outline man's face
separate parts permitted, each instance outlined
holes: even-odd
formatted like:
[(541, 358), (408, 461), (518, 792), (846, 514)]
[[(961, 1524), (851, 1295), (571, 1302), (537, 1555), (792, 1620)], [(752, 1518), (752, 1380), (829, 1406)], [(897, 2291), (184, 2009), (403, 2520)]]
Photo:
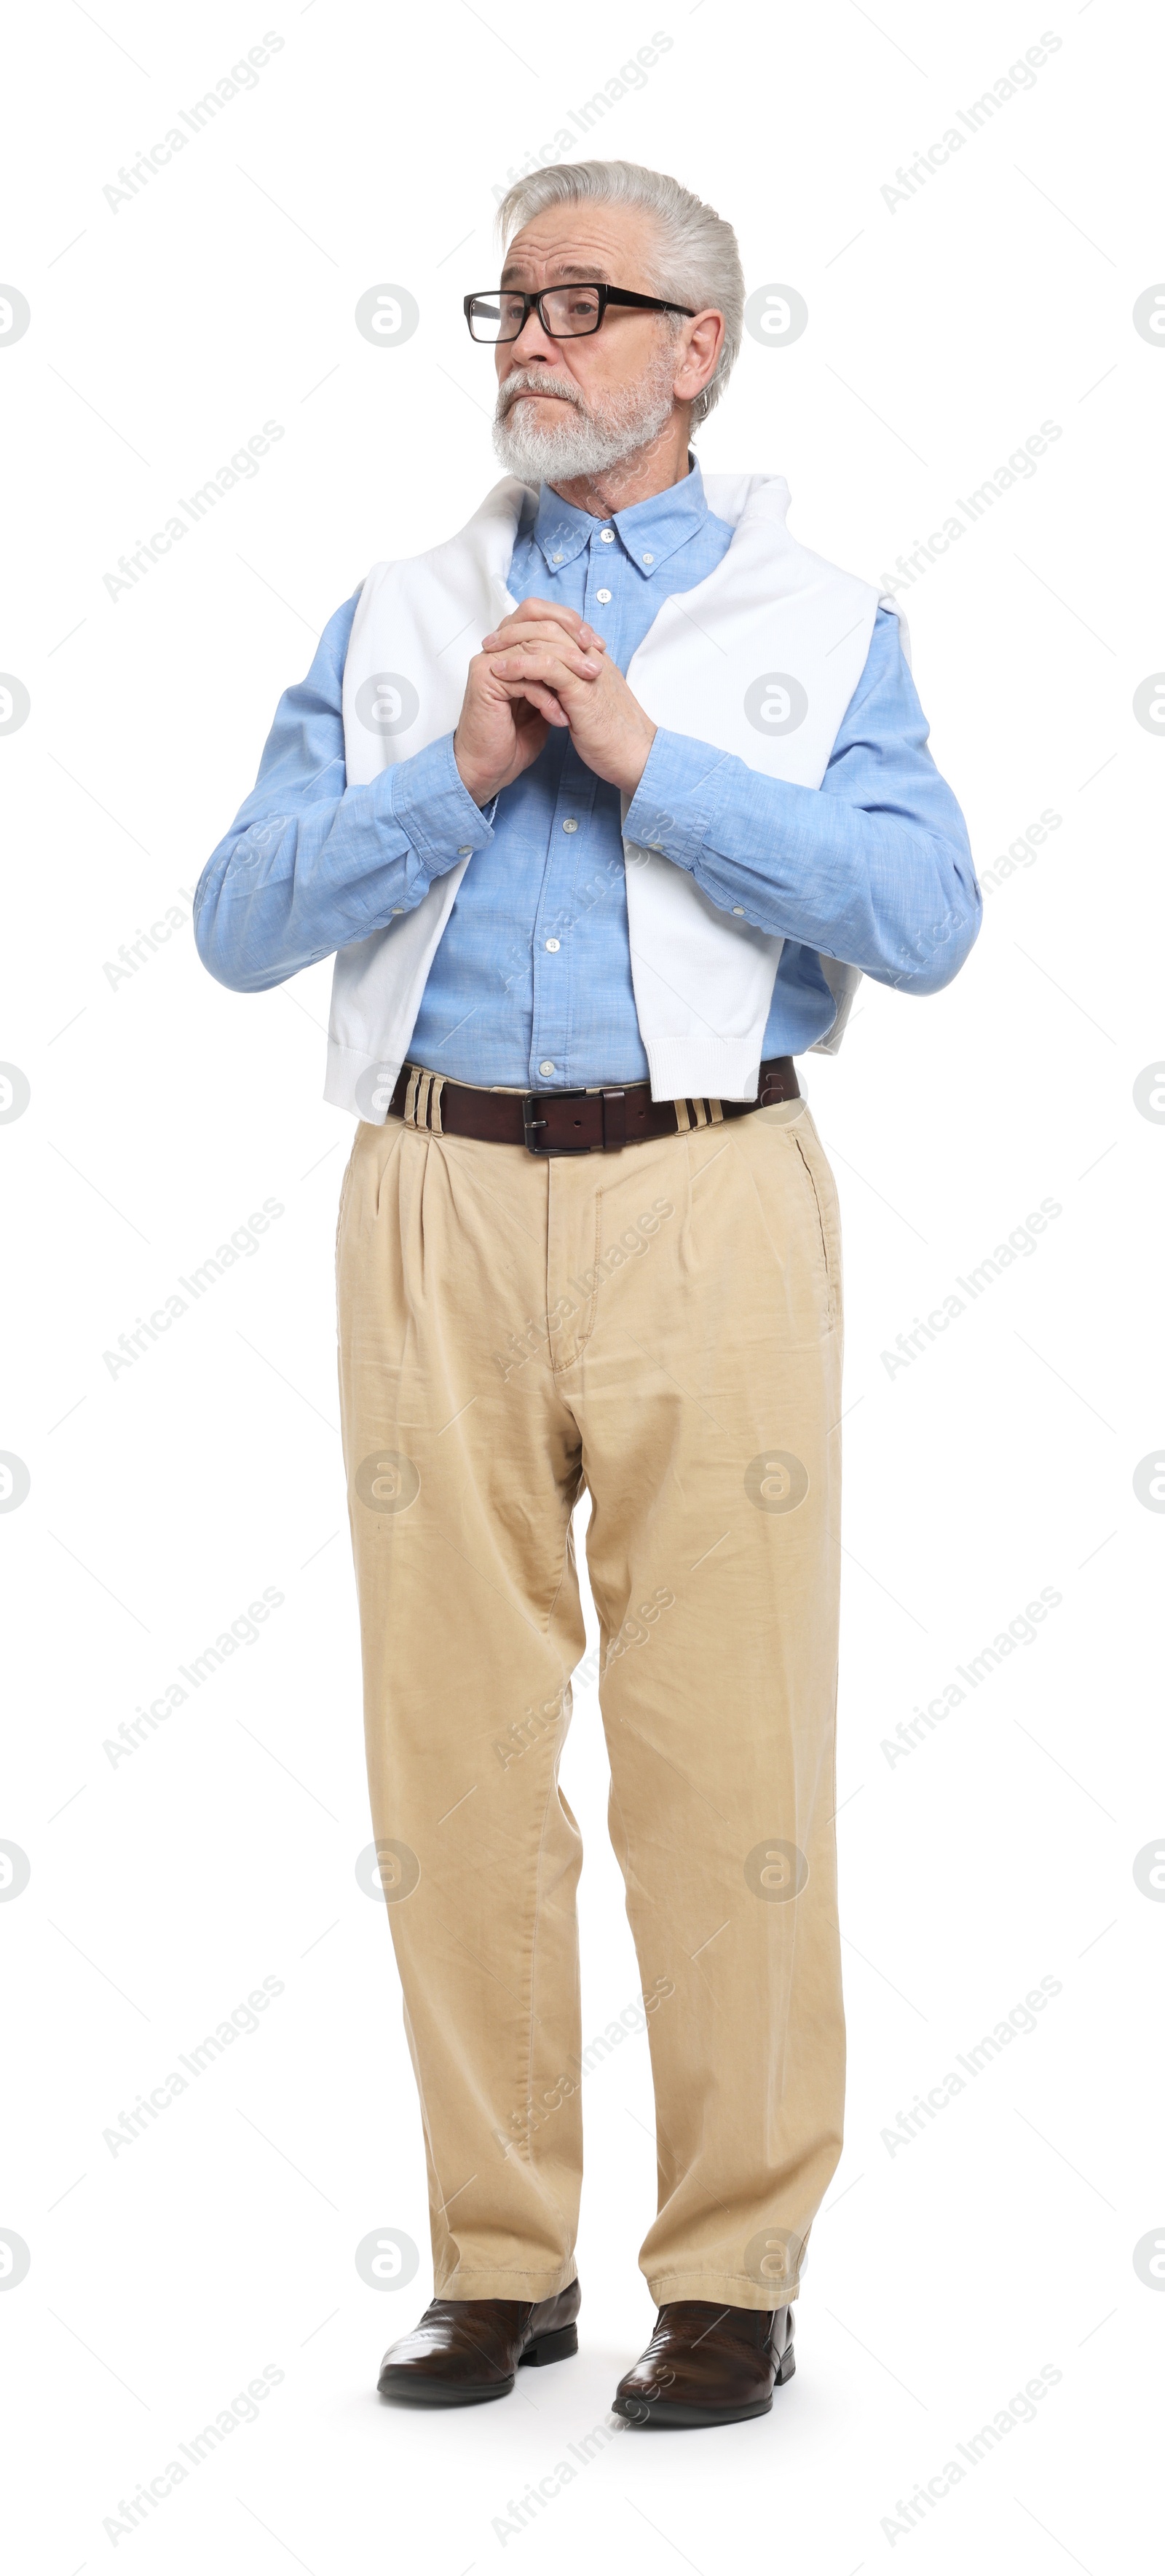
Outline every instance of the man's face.
[[(582, 203), (546, 210), (514, 238), (507, 253), (501, 283), (531, 291), (544, 286), (592, 280), (651, 295), (657, 291), (648, 266), (656, 235), (648, 217), (640, 209)], [(615, 306), (608, 310), (598, 332), (570, 341), (550, 339), (532, 311), (519, 340), (497, 345), (495, 361), (500, 385), (514, 369), (569, 377), (591, 410), (602, 410), (605, 399), (638, 381), (660, 349), (661, 317)], [(526, 394), (517, 397), (534, 405), (533, 417), (548, 422), (563, 416), (554, 396)]]
[[(494, 445), (503, 464), (521, 476), (558, 480), (597, 472), (650, 443), (670, 420), (683, 353), (669, 317), (609, 306), (598, 332), (564, 340), (549, 337), (533, 309), (518, 340), (497, 344), (495, 360), (499, 388)], [(507, 252), (501, 284), (531, 291), (546, 286), (595, 281), (650, 295), (657, 291), (649, 260), (658, 243), (650, 219), (638, 209), (585, 202), (544, 211), (515, 236)]]

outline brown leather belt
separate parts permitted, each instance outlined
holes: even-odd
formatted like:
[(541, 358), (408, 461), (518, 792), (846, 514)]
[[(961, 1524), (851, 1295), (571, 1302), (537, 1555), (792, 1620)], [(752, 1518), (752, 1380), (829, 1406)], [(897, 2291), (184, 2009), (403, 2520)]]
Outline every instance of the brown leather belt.
[(589, 1090), (517, 1094), (470, 1087), (407, 1063), (402, 1067), (387, 1112), (428, 1133), (459, 1135), (525, 1148), (536, 1156), (619, 1151), (626, 1145), (714, 1125), (800, 1096), (793, 1058), (787, 1056), (761, 1062), (757, 1098), (750, 1101), (708, 1099), (652, 1100), (649, 1083)]

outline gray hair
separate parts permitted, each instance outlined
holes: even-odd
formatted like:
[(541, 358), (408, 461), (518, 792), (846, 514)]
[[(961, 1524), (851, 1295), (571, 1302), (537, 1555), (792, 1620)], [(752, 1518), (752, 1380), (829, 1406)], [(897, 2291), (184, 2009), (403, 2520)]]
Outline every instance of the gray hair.
[(743, 322), (744, 284), (736, 235), (728, 222), (670, 176), (631, 162), (592, 160), (541, 167), (516, 182), (498, 204), (497, 229), (502, 245), (547, 207), (591, 201), (640, 207), (653, 221), (659, 244), (648, 270), (653, 291), (700, 311), (712, 307), (724, 314), (725, 338), (715, 373), (692, 404), (692, 428), (707, 418), (725, 387), (740, 348)]

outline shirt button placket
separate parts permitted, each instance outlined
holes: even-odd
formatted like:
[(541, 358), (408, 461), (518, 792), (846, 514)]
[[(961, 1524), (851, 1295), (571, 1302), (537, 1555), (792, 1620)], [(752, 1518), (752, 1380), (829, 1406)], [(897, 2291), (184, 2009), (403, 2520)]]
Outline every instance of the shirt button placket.
[(565, 919), (568, 924), (574, 907), (571, 898), (576, 878), (576, 854), (581, 846), (577, 837), (589, 819), (593, 797), (567, 748), (551, 829), (543, 889), (533, 926), (533, 1019), (531, 1033), (531, 1069), (543, 1082), (564, 1079), (569, 1051), (570, 999), (570, 949), (559, 931)]
[[(588, 611), (592, 597), (596, 606), (605, 610), (610, 607), (614, 596), (611, 581), (615, 560), (616, 533), (611, 526), (600, 528), (591, 538), (588, 551), (588, 569), (587, 573)], [(611, 634), (603, 633), (609, 649), (613, 649)]]

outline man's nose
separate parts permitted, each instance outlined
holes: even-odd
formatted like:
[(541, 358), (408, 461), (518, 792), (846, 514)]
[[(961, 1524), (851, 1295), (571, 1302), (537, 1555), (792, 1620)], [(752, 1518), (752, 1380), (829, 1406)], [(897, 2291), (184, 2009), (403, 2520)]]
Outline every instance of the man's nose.
[(516, 341), (509, 344), (514, 364), (527, 364), (538, 362), (553, 364), (556, 358), (556, 344), (544, 328), (536, 306), (532, 306), (527, 315), (523, 328)]

